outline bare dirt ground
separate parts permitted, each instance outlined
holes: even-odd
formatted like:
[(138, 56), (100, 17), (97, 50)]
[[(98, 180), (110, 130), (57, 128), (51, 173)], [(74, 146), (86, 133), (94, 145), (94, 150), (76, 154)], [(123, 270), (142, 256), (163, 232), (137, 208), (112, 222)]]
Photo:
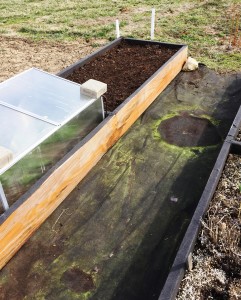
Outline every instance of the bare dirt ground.
[(36, 67), (51, 73), (56, 73), (66, 67), (97, 49), (92, 47), (89, 44), (82, 40), (70, 42), (53, 42), (47, 41), (35, 42), (25, 39), (14, 37), (8, 37), (0, 36), (0, 59), (1, 63), (0, 72), (0, 82), (7, 79), (12, 76), (32, 67)]

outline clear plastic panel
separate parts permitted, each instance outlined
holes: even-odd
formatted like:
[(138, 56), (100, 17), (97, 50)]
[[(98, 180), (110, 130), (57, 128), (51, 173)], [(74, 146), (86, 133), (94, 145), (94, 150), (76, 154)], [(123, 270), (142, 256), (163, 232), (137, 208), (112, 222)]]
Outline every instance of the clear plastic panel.
[[(102, 111), (102, 104), (100, 98), (90, 106), (68, 122), (52, 134), (33, 149), (2, 174), (0, 168), (0, 183), (1, 181), (10, 206), (22, 195), (40, 178), (52, 167), (72, 149), (93, 129), (103, 120)], [(1, 213), (1, 202), (0, 204), (0, 215)]]
[(36, 144), (42, 139), (55, 130), (56, 126), (50, 124), (32, 117), (3, 106), (0, 106), (0, 147), (3, 147), (11, 151), (14, 158), (28, 150), (31, 147)]
[(60, 124), (64, 122), (87, 107), (92, 103), (91, 98), (85, 96), (80, 93), (80, 85), (42, 71), (34, 68), (26, 71), (1, 83), (0, 84), (0, 101), (22, 110), (29, 112), (42, 118)]

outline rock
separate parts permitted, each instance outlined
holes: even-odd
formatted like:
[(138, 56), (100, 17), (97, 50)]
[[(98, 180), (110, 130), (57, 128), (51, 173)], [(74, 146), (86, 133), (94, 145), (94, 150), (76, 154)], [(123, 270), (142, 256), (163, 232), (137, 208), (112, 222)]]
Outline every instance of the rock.
[(189, 253), (187, 261), (188, 270), (191, 271), (192, 271), (193, 267), (193, 264), (192, 253)]
[(173, 202), (178, 202), (178, 198), (177, 197), (173, 197), (173, 196), (169, 199)]
[(80, 88), (81, 93), (82, 93), (87, 96), (92, 97), (97, 99), (98, 98), (104, 94), (107, 90), (107, 84), (104, 83), (93, 79), (89, 79), (89, 80), (82, 84)]
[(198, 62), (194, 59), (192, 57), (188, 57), (188, 58), (185, 64), (184, 65), (182, 70), (185, 71), (193, 71), (197, 69), (198, 69)]

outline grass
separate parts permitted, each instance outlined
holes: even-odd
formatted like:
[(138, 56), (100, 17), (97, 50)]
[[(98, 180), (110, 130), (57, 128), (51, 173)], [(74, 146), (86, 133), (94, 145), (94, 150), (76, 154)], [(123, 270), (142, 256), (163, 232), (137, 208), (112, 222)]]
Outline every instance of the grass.
[[(146, 39), (150, 38), (150, 22), (151, 8), (156, 7), (156, 22), (155, 39), (163, 41), (188, 44), (191, 55), (211, 68), (220, 71), (240, 71), (240, 62), (241, 58), (240, 43), (229, 45), (235, 33), (236, 42), (240, 37), (241, 33), (240, 11), (239, 0), (211, 0), (207, 1), (179, 0), (154, 0), (150, 1), (118, 0), (109, 1), (103, 0), (68, 0), (64, 1), (46, 0), (39, 1), (31, 0), (0, 0), (0, 35), (24, 37), (35, 40), (68, 41), (82, 39), (96, 46), (99, 40), (111, 40), (115, 38), (115, 19), (119, 17), (121, 33), (124, 36)], [(235, 19), (235, 29), (233, 23)]]

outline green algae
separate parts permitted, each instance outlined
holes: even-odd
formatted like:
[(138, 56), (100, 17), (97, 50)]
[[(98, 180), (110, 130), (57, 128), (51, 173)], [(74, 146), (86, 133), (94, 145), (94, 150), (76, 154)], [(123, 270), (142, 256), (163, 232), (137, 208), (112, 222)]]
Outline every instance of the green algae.
[(6, 274), (2, 275), (4, 276), (0, 276), (0, 285), (3, 285), (7, 283), (8, 279), (8, 275)]

